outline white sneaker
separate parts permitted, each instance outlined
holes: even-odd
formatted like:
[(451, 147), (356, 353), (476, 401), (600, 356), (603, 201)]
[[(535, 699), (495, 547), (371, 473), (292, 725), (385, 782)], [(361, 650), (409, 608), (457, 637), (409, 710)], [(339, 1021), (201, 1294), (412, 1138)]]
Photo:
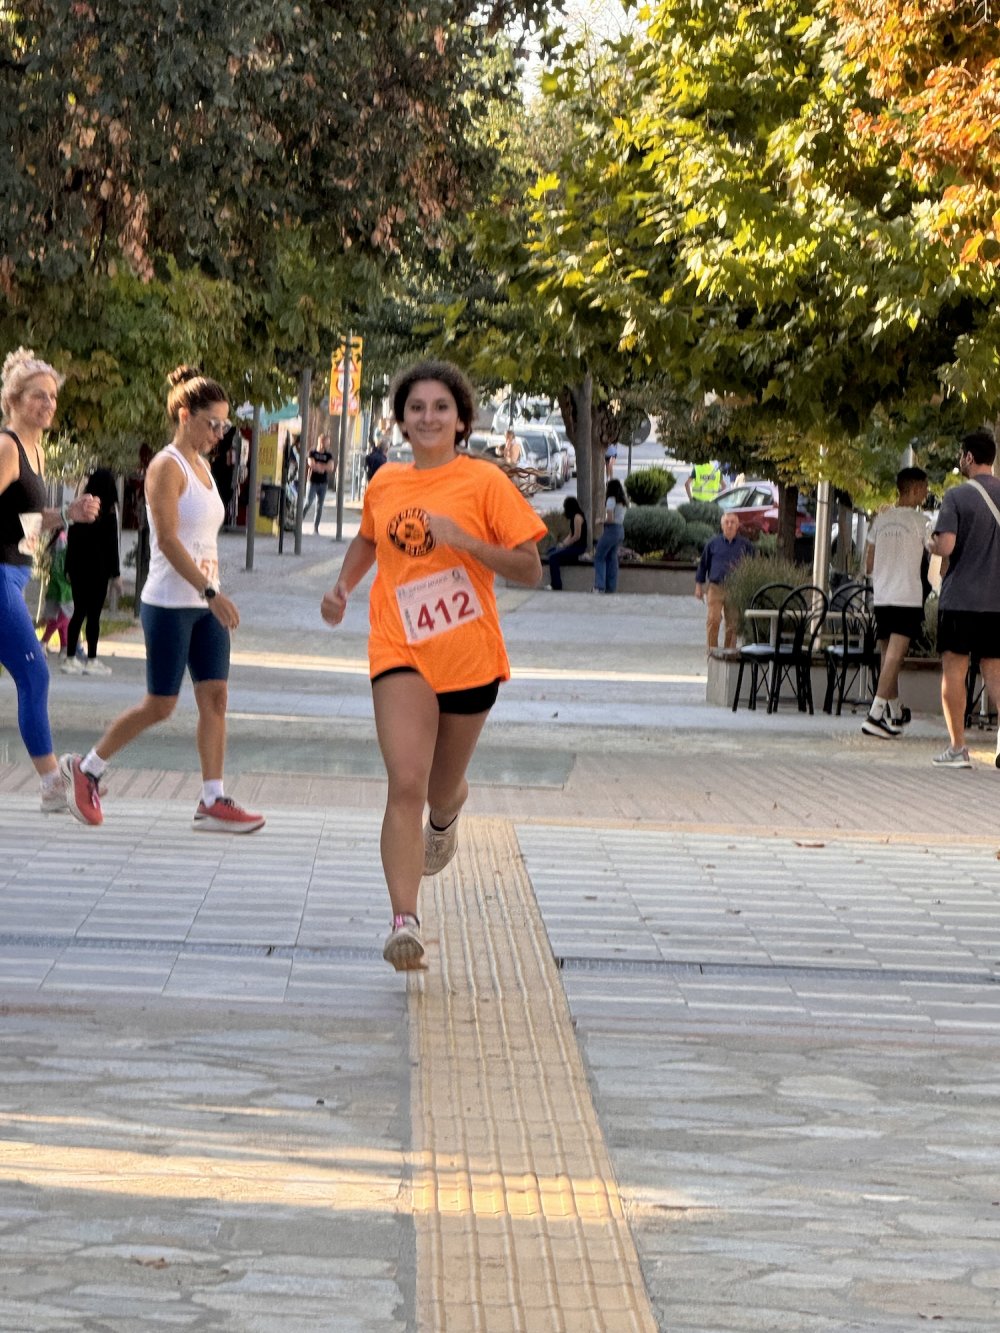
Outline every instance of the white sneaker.
[(113, 670), (99, 659), (95, 658), (87, 661), (83, 668), (82, 674), (96, 676), (110, 676)]
[(40, 809), (43, 814), (55, 814), (69, 812), (69, 807), (64, 783), (61, 779), (58, 784), (48, 788), (42, 788), (40, 795)]
[(84, 669), (79, 659), (75, 658), (68, 658), (60, 665), (60, 673), (70, 675), (79, 675), (83, 674)]
[(438, 830), (433, 827), (429, 818), (424, 830), (424, 853), (423, 876), (429, 876), (440, 872), (454, 857), (457, 851), (457, 841), (459, 816), (456, 816), (445, 830)]
[(932, 758), (932, 763), (938, 767), (946, 767), (968, 769), (972, 767), (968, 750), (965, 746), (955, 750), (949, 745), (941, 754)]
[(384, 945), (383, 956), (397, 971), (405, 971), (423, 968), (424, 947), (421, 940), (419, 920), (411, 914), (401, 914), (394, 916), (391, 930)]

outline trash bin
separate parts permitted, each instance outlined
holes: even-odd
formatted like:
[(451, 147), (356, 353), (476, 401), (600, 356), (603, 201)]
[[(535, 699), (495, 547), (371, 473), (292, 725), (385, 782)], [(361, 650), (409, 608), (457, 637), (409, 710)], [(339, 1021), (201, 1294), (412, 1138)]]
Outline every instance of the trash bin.
[(280, 504), (281, 490), (280, 485), (269, 483), (261, 483), (260, 488), (259, 503), (258, 510), (260, 517), (273, 520), (278, 517)]

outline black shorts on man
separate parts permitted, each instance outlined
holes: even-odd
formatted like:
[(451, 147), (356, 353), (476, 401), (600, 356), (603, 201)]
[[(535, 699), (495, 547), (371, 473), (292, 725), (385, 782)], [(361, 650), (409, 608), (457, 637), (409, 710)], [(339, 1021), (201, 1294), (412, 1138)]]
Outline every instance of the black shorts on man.
[(913, 639), (919, 637), (922, 628), (924, 616), (923, 607), (885, 605), (876, 605), (874, 611), (876, 626), (876, 635), (879, 642), (887, 640), (894, 634)]
[(937, 645), (939, 653), (949, 652), (978, 659), (1000, 659), (1000, 612), (965, 611), (961, 610), (950, 611), (941, 609), (938, 616)]

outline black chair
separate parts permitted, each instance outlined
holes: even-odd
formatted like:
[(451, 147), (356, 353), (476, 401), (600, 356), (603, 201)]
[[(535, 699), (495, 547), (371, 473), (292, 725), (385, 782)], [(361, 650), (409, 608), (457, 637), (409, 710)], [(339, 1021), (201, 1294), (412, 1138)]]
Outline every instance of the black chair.
[(998, 713), (990, 697), (980, 673), (980, 658), (974, 654), (970, 659), (966, 680), (966, 699), (964, 724), (968, 728), (973, 728), (995, 730), (998, 722)]
[[(840, 716), (845, 700), (853, 707), (869, 705), (875, 693), (881, 664), (873, 615), (868, 604), (868, 589), (863, 585), (846, 585), (834, 594), (840, 606), (830, 608), (829, 621), (835, 627), (836, 637), (824, 650), (827, 678), (823, 710), (828, 714), (832, 713), (836, 694), (836, 715)], [(858, 690), (854, 698), (847, 698), (850, 690)]]
[[(746, 665), (750, 665), (749, 709), (754, 710), (761, 690), (767, 690), (767, 713), (773, 713), (778, 706), (782, 683), (794, 681), (795, 696), (800, 711), (813, 712), (811, 681), (812, 655), (827, 612), (827, 600), (824, 591), (810, 585), (790, 589), (783, 585), (769, 585), (754, 598), (749, 610), (757, 609), (758, 599), (763, 603), (762, 609), (773, 609), (773, 633), (767, 642), (751, 642), (740, 648), (740, 663), (732, 711), (737, 711)], [(777, 607), (772, 604), (780, 596)]]

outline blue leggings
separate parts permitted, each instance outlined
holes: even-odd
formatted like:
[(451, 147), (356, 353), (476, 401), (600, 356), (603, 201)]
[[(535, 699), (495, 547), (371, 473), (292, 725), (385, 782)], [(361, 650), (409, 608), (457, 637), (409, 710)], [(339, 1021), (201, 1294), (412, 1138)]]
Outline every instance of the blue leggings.
[(30, 576), (30, 568), (0, 563), (0, 662), (9, 672), (17, 688), (19, 730), (29, 755), (34, 759), (54, 753), (47, 709), (48, 705), (49, 673), (44, 651), (39, 642), (23, 595)]

